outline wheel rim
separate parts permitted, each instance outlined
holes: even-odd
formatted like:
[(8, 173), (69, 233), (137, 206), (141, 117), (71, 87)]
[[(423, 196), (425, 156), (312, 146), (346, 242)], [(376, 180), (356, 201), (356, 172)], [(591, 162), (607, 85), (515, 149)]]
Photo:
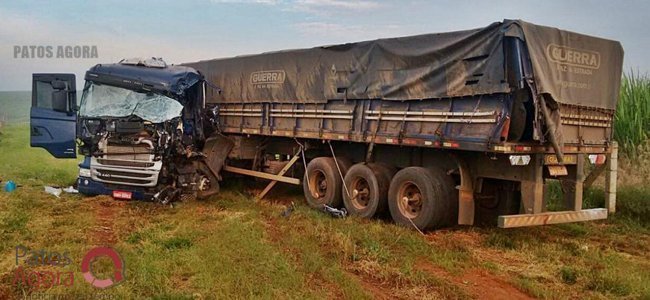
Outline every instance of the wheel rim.
[(421, 212), (423, 203), (422, 198), (422, 194), (420, 190), (417, 185), (412, 182), (409, 181), (402, 183), (399, 189), (397, 203), (398, 201), (398, 207), (401, 214), (410, 219), (416, 218)]
[(351, 187), (351, 201), (353, 205), (356, 209), (365, 209), (368, 205), (370, 201), (370, 187), (368, 183), (364, 178), (360, 177), (356, 177), (352, 182)]
[(202, 192), (209, 190), (211, 187), (211, 183), (208, 177), (202, 176), (199, 181), (198, 190)]
[(311, 194), (315, 199), (319, 199), (325, 197), (327, 190), (328, 183), (325, 174), (322, 170), (313, 170), (309, 175), (309, 190)]

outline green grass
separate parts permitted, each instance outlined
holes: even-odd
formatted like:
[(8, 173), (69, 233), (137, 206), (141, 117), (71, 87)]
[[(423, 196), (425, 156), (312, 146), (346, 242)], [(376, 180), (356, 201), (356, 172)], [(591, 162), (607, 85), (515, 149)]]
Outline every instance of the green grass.
[(650, 131), (650, 78), (644, 75), (636, 74), (633, 72), (623, 75), (620, 93), (620, 98), (617, 107), (614, 124), (614, 138), (619, 144), (622, 153), (634, 157), (638, 148), (642, 146), (649, 138), (648, 134)]
[[(617, 191), (617, 196), (616, 213), (610, 218), (614, 221), (617, 222), (631, 230), (638, 228), (650, 229), (650, 185), (628, 185), (624, 184), (619, 184)], [(561, 187), (558, 181), (547, 181), (548, 191), (546, 196), (547, 200), (547, 206), (551, 211), (564, 210)], [(603, 188), (599, 186), (594, 186), (584, 191), (583, 200), (583, 208), (592, 208), (605, 207), (605, 197)], [(565, 224), (564, 227), (571, 231), (573, 235), (578, 236), (584, 235), (583, 227), (572, 224)]]
[[(65, 195), (58, 199), (43, 192), (43, 184), (68, 185), (75, 180), (77, 160), (53, 160), (45, 150), (29, 148), (27, 126), (7, 126), (0, 140), (0, 178), (14, 180), (21, 185), (14, 193), (0, 192), (0, 298), (17, 298), (41, 292), (13, 285), (14, 247), (18, 245), (53, 251), (68, 251), (74, 263), (61, 270), (73, 271), (77, 276), (73, 287), (54, 287), (45, 292), (54, 295), (110, 295), (126, 299), (305, 298), (311, 299), (332, 298), (364, 299), (377, 298), (439, 298), (456, 299), (479, 298), (491, 288), (511, 287), (516, 292), (542, 298), (650, 298), (650, 233), (643, 217), (647, 208), (643, 201), (650, 196), (650, 190), (643, 187), (635, 189), (623, 187), (619, 190), (619, 212), (607, 221), (507, 230), (494, 228), (460, 227), (421, 235), (417, 232), (380, 220), (366, 220), (355, 218), (333, 219), (302, 204), (300, 193), (272, 193), (269, 200), (258, 202), (246, 194), (240, 182), (224, 185), (222, 193), (207, 200), (178, 203), (172, 208), (152, 203), (114, 201), (108, 197), (88, 197)], [(120, 251), (126, 266), (126, 281), (105, 291), (95, 290), (81, 279), (79, 265), (84, 253), (95, 245), (109, 245)], [(291, 201), (296, 201), (296, 209), (287, 219), (280, 214)], [(102, 274), (111, 274), (106, 261), (98, 261), (94, 267)], [(587, 200), (597, 205), (602, 198), (595, 190)]]
[(8, 123), (14, 123), (29, 122), (29, 111), (31, 104), (31, 91), (0, 91), (0, 121), (5, 121)]

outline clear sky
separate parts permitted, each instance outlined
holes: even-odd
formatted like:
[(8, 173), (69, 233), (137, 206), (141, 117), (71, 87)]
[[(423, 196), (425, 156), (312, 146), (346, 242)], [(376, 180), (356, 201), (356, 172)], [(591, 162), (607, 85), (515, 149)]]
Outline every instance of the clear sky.
[[(77, 74), (79, 84), (86, 69), (97, 63), (111, 63), (127, 57), (163, 57), (169, 64), (277, 50), (308, 47), (389, 37), (459, 30), (480, 27), (505, 19), (521, 19), (535, 23), (621, 41), (625, 51), (625, 69), (649, 73), (650, 66), (650, 1), (552, 0), (537, 1), (517, 0), (470, 1), (456, 0), (427, 1), (421, 0), (387, 1), (373, 0), (354, 1), (336, 0), (222, 0), (152, 1), (0, 1), (0, 90), (31, 90), (31, 73), (61, 72)], [(56, 55), (56, 46), (97, 45), (98, 59), (34, 58), (14, 58), (14, 46), (32, 46), (53, 46)]]

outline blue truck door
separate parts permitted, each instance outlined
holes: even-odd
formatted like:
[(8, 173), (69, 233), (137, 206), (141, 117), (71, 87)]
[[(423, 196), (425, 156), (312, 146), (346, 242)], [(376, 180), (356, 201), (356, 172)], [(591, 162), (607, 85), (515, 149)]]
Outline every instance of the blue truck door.
[(31, 147), (40, 147), (45, 149), (56, 158), (76, 158), (76, 120), (77, 116), (76, 89), (75, 74), (33, 74), (32, 97), (32, 103), (30, 113), (30, 141)]

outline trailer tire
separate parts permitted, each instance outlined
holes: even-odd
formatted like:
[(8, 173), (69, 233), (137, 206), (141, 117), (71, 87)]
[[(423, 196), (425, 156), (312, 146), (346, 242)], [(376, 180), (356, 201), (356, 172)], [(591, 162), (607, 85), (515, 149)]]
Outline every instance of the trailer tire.
[[(342, 203), (342, 189), (343, 183), (334, 159), (330, 157), (319, 157), (313, 159), (308, 163), (303, 182), (303, 190), (307, 202), (311, 207), (319, 209), (325, 204), (332, 207), (341, 207)], [(341, 168), (341, 172), (343, 172), (342, 164), (338, 164)]]
[(387, 209), (387, 200), (388, 188), (390, 184), (390, 175), (388, 169), (378, 164), (370, 164), (360, 163), (354, 165), (350, 168), (345, 176), (344, 182), (350, 194), (347, 193), (345, 189), (342, 192), (343, 202), (345, 207), (350, 214), (356, 215), (365, 218), (371, 218), (376, 215), (384, 213)]
[(393, 178), (390, 185), (388, 196), (389, 209), (393, 219), (397, 224), (408, 227), (416, 226), (419, 230), (424, 230), (438, 228), (448, 224), (450, 211), (449, 187), (444, 187), (450, 182), (440, 175), (448, 176), (441, 170), (432, 170), (419, 167), (408, 167), (399, 171)]
[(444, 191), (442, 195), (441, 200), (445, 206), (444, 211), (444, 221), (437, 227), (458, 225), (458, 210), (459, 205), (458, 200), (459, 192), (456, 188), (456, 185), (452, 177), (443, 169), (439, 167), (429, 167), (428, 169), (431, 173), (435, 181), (440, 183)]
[(337, 157), (335, 161), (336, 162), (338, 162), (338, 165), (340, 169), (341, 173), (340, 175), (337, 168), (337, 174), (339, 174), (339, 176), (340, 178), (342, 173), (342, 175), (344, 178), (348, 171), (353, 165), (353, 163), (349, 158), (345, 157)]

